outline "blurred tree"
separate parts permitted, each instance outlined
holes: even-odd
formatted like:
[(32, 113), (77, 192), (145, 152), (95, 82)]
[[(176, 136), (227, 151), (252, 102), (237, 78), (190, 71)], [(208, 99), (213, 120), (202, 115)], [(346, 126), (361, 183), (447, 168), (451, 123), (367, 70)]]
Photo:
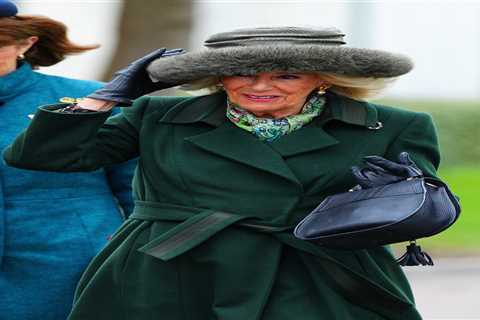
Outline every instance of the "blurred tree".
[(192, 4), (191, 0), (124, 0), (123, 9), (120, 20), (118, 30), (119, 34), (118, 39), (118, 43), (110, 64), (103, 75), (103, 80), (108, 80), (116, 70), (126, 66), (130, 62), (160, 47), (176, 48), (178, 47), (187, 48), (189, 43), (189, 38), (192, 22)]

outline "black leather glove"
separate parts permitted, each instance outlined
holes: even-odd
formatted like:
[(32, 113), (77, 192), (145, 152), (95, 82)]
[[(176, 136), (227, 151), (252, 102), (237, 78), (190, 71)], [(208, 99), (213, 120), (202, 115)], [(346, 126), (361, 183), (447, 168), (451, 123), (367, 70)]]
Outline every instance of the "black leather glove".
[(352, 166), (352, 172), (361, 188), (370, 188), (397, 182), (409, 178), (424, 176), (422, 172), (412, 160), (407, 152), (400, 153), (398, 163), (391, 161), (379, 156), (369, 156), (362, 158), (366, 165), (366, 167), (361, 169), (356, 166)]
[(167, 50), (163, 48), (156, 50), (145, 56), (131, 63), (125, 68), (115, 73), (113, 79), (106, 83), (104, 87), (99, 89), (86, 97), (89, 98), (101, 100), (118, 102), (124, 105), (131, 105), (133, 100), (143, 95), (170, 87), (172, 86), (161, 82), (153, 82), (150, 78), (146, 70), (147, 66), (153, 61), (162, 57), (177, 55), (186, 52), (182, 49), (177, 49)]

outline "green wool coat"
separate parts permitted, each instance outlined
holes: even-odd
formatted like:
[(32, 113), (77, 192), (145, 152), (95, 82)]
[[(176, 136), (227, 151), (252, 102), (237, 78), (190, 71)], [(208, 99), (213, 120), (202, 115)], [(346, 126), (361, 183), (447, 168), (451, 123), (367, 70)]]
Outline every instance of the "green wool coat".
[(245, 320), (262, 319), (266, 320), (399, 319), (422, 319), (415, 308), (412, 293), (404, 275), (387, 248), (350, 251), (328, 249), (293, 237), (292, 228), (328, 195), (345, 191), (356, 184), (349, 167), (361, 164), (362, 156), (379, 155), (396, 161), (400, 151), (408, 151), (419, 167), (428, 175), (434, 176), (439, 160), (436, 132), (430, 117), (424, 114), (357, 101), (329, 93), (325, 111), (310, 124), (271, 143), (262, 142), (246, 131), (237, 127), (225, 117), (226, 96), (222, 93), (199, 97), (144, 97), (118, 115), (105, 122), (110, 113), (66, 114), (51, 112), (62, 105), (41, 107), (30, 125), (4, 153), (7, 164), (27, 169), (65, 171), (87, 171), (140, 156), (134, 180), (135, 210), (107, 246), (91, 263), (79, 283), (70, 320), (90, 319)]

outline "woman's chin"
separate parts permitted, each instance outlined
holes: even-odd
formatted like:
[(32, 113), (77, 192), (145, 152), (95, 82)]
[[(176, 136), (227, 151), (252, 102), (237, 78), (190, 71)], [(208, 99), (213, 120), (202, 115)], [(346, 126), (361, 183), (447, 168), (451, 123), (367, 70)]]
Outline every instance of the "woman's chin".
[(274, 105), (262, 104), (257, 104), (251, 105), (253, 104), (250, 104), (246, 105), (241, 105), (242, 108), (252, 113), (258, 114), (257, 113), (263, 114), (264, 113), (269, 114), (270, 112), (278, 110)]
[(243, 108), (248, 110), (257, 111), (263, 111), (274, 110), (278, 109), (278, 102), (276, 101), (253, 101), (246, 99), (242, 99), (242, 101), (238, 104)]

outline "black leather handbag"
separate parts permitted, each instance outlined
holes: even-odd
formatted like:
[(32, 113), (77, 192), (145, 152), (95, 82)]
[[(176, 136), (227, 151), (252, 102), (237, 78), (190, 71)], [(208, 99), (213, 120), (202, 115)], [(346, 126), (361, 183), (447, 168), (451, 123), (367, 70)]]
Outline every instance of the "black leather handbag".
[(319, 245), (339, 249), (355, 250), (407, 241), (413, 242), (407, 249), (407, 254), (398, 260), (403, 265), (433, 264), (430, 257), (413, 243), (417, 239), (434, 235), (446, 229), (456, 221), (460, 213), (460, 206), (458, 201), (445, 183), (435, 179), (420, 176), (407, 178), (397, 182), (366, 188), (355, 188), (348, 192), (333, 195), (326, 198), (295, 227), (294, 234), (299, 239), (312, 241)]

